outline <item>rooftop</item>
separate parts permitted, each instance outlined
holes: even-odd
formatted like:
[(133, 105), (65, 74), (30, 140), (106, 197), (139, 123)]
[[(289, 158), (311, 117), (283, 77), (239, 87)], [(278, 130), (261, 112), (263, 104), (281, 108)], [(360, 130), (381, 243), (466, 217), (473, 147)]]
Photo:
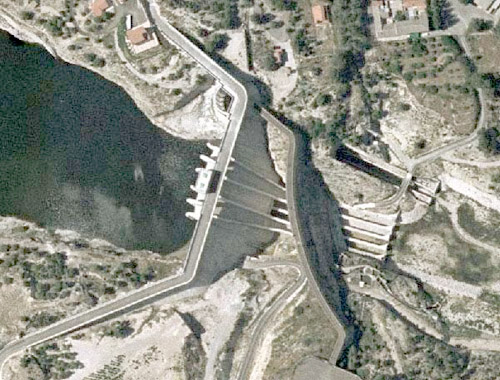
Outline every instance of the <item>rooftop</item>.
[(150, 40), (150, 36), (148, 32), (144, 26), (140, 26), (129, 30), (127, 30), (126, 35), (131, 44), (135, 45), (139, 45)]
[(105, 11), (112, 7), (112, 5), (111, 1), (107, 0), (94, 0), (91, 5), (91, 10), (94, 16), (99, 17), (103, 15)]
[(327, 10), (326, 6), (317, 4), (318, 5), (313, 5), (311, 9), (314, 23), (317, 24), (321, 23), (327, 20)]
[(427, 8), (427, 4), (426, 0), (403, 0), (403, 7), (406, 8), (417, 8), (418, 10), (425, 11)]

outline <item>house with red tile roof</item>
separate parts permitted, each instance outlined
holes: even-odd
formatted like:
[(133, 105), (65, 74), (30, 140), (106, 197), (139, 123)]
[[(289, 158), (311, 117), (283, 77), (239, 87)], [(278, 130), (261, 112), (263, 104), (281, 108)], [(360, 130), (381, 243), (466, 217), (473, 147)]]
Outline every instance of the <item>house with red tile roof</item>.
[(96, 17), (100, 17), (106, 12), (112, 11), (113, 5), (113, 3), (109, 0), (94, 0), (91, 5), (91, 10), (92, 14)]

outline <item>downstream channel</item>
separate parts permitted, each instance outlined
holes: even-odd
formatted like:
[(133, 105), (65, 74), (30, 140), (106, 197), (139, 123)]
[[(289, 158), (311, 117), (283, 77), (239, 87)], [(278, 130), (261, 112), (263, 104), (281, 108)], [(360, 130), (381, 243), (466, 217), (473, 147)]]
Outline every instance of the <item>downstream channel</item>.
[(0, 31), (0, 216), (17, 216), (51, 229), (65, 229), (77, 231), (86, 237), (101, 238), (126, 249), (146, 249), (168, 254), (189, 242), (195, 224), (183, 216), (190, 206), (184, 201), (190, 192), (189, 187), (196, 179), (195, 167), (200, 165), (199, 154), (207, 152), (203, 142), (191, 142), (176, 138), (155, 127), (142, 113), (128, 95), (119, 87), (88, 70), (56, 60), (41, 47), (23, 43)]

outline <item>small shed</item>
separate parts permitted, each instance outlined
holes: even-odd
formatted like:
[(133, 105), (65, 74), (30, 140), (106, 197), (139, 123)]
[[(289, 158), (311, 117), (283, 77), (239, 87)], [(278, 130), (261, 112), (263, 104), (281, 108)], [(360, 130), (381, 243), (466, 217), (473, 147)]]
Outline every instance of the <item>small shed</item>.
[(323, 5), (318, 4), (313, 6), (312, 6), (311, 10), (314, 24), (320, 24), (328, 20), (327, 7)]

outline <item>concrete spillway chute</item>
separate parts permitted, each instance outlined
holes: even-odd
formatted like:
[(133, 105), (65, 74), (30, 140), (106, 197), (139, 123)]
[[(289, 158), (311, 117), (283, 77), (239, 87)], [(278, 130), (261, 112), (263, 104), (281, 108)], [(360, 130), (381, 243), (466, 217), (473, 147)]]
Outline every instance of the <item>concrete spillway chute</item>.
[(214, 158), (218, 157), (218, 156), (220, 152), (220, 147), (219, 147), (208, 142), (207, 145), (207, 147), (211, 150), (211, 154), (210, 157), (214, 157)]
[(211, 170), (215, 168), (216, 161), (210, 157), (209, 157), (205, 155), (200, 155), (200, 159), (206, 163), (205, 169)]
[(195, 207), (198, 206), (202, 206), (203, 202), (197, 199), (188, 198), (186, 201), (191, 205)]

